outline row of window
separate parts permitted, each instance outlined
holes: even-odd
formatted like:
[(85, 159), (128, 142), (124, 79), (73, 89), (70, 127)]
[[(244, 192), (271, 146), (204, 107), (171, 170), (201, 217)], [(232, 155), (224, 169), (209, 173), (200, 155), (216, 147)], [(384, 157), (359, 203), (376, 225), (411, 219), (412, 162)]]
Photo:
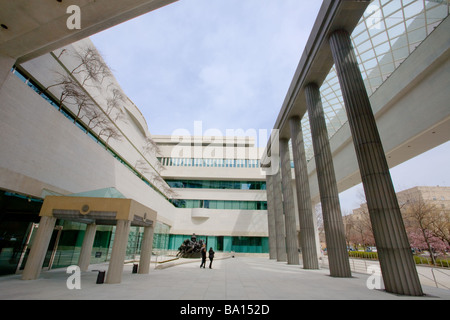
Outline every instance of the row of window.
[(239, 210), (267, 210), (267, 201), (239, 201), (217, 200), (190, 200), (174, 199), (169, 200), (174, 204), (175, 207), (182, 208), (201, 208), (216, 209)]
[(266, 190), (266, 181), (223, 181), (201, 180), (165, 180), (171, 188), (182, 188), (205, 189), (226, 189), (249, 190)]
[(260, 168), (260, 161), (256, 159), (227, 159), (193, 158), (179, 158), (167, 157), (157, 158), (163, 166), (173, 166), (196, 167), (215, 167), (238, 168)]

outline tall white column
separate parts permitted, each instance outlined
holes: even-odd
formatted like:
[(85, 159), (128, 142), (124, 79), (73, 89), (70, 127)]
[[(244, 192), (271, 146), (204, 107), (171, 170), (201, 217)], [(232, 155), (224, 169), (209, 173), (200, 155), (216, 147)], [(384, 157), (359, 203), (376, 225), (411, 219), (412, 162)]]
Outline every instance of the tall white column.
[(93, 224), (88, 224), (86, 228), (84, 237), (83, 241), (79, 258), (78, 265), (79, 266), (81, 271), (87, 271), (89, 266), (93, 247), (97, 227), (95, 223)]
[(305, 92), (310, 123), (316, 166), (322, 210), (330, 272), (330, 275), (336, 277), (351, 277), (351, 273), (343, 223), (333, 162), (324, 115), (319, 89), (316, 84), (312, 83), (305, 86)]
[(38, 229), (37, 229), (35, 237), (22, 276), (22, 280), (35, 280), (39, 277), (53, 232), (55, 227), (56, 218), (48, 216), (41, 216)]
[(292, 186), (292, 179), (290, 159), (289, 146), (288, 139), (280, 139), (280, 145), (282, 184), (283, 206), (285, 217), (286, 241), (287, 264), (299, 264), (299, 258), (297, 234), (295, 214), (295, 210)]
[(153, 241), (154, 230), (153, 226), (149, 226), (144, 228), (144, 233), (141, 245), (140, 260), (139, 265), (139, 269), (138, 273), (141, 274), (148, 274), (150, 269), (150, 265), (152, 249)]
[(276, 259), (277, 255), (276, 248), (276, 237), (275, 214), (275, 207), (273, 193), (273, 179), (274, 181), (273, 175), (266, 174), (266, 187), (267, 201), (268, 223), (269, 247), (269, 259)]
[(276, 237), (277, 259), (278, 262), (286, 262), (287, 260), (286, 250), (285, 227), (285, 222), (282, 197), (281, 170), (277, 170), (277, 173), (273, 175), (273, 183), (274, 211), (275, 215)]
[(314, 218), (311, 201), (309, 182), (303, 138), (303, 134), (301, 124), (301, 120), (299, 116), (290, 118), (291, 141), (293, 154), (295, 179), (297, 198), (300, 229), (300, 243), (302, 250), (303, 269), (319, 269), (318, 261), (316, 239), (315, 233)]
[(352, 45), (349, 33), (344, 30), (338, 30), (330, 35), (330, 45), (337, 72), (346, 109), (366, 198), (385, 287), (388, 292), (407, 295), (423, 295), (415, 264), (412, 255), (410, 246), (396, 196), (382, 144), (369, 98), (365, 87)]
[(108, 269), (106, 277), (106, 283), (112, 284), (121, 282), (127, 245), (131, 222), (127, 220), (117, 220), (114, 240)]

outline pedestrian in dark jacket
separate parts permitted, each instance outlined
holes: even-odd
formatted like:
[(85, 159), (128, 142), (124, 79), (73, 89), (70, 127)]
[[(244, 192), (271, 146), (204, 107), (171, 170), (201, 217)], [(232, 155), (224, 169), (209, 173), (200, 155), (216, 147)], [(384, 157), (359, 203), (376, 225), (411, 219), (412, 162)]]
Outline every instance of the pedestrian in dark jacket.
[(209, 268), (212, 268), (212, 264), (214, 256), (214, 252), (215, 253), (212, 248), (211, 246), (209, 250), (209, 255), (210, 263)]
[(200, 267), (201, 268), (205, 268), (206, 262), (206, 245), (203, 245), (201, 251), (202, 261)]

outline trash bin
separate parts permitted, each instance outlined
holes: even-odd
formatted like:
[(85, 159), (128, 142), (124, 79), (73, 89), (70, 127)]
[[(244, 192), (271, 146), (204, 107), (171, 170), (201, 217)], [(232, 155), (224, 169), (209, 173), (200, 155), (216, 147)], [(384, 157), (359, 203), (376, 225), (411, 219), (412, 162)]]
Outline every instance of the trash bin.
[(138, 264), (133, 264), (132, 274), (133, 273), (134, 274), (138, 272)]
[(106, 271), (97, 270), (93, 270), (93, 271), (97, 271), (98, 272), (97, 281), (96, 279), (96, 284), (103, 284), (104, 282), (105, 275)]

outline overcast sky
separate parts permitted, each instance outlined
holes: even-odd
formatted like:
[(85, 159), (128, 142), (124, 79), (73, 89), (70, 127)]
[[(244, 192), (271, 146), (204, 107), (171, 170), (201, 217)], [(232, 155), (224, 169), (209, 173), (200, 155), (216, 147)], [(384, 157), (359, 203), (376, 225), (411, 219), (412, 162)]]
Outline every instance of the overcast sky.
[(107, 61), (125, 92), (144, 114), (151, 134), (171, 134), (179, 128), (194, 132), (194, 121), (202, 121), (202, 131), (216, 129), (225, 135), (227, 130), (272, 129), (290, 84), (322, 1), (298, 0), (181, 0), (91, 37), (91, 39)]
[[(124, 23), (95, 35), (91, 39), (104, 57), (127, 96), (136, 104), (143, 114), (152, 134), (170, 134), (182, 131), (191, 134), (198, 133), (199, 123), (194, 131), (194, 122), (201, 121), (201, 133), (211, 135), (266, 130), (272, 129), (288, 89), (321, 5), (322, 1), (300, 0), (181, 0), (170, 5)], [(448, 143), (391, 170), (396, 191), (419, 185), (450, 185), (450, 143)], [(361, 185), (340, 194), (343, 212), (359, 206), (362, 200), (359, 194), (363, 194)]]

